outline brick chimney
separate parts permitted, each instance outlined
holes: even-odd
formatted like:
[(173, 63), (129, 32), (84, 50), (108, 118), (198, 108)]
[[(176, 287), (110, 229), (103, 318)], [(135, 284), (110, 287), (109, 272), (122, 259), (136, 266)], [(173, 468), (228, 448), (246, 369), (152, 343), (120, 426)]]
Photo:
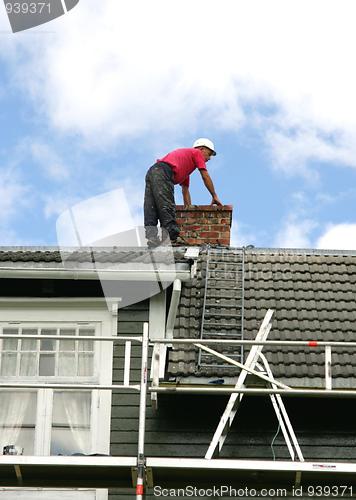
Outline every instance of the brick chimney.
[(230, 246), (230, 231), (232, 220), (233, 205), (218, 206), (202, 205), (204, 206), (194, 205), (187, 207), (178, 204), (176, 211), (177, 222), (181, 230), (180, 234), (186, 241), (190, 245), (201, 245), (206, 244), (226, 246)]

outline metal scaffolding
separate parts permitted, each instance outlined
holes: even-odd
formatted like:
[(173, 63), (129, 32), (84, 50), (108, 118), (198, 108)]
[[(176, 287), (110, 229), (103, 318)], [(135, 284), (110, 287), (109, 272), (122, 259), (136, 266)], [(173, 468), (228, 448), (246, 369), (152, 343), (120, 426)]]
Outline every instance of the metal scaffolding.
[[(66, 484), (65, 475), (70, 469), (77, 487), (84, 486), (90, 476), (90, 484), (99, 487), (128, 486), (135, 476), (136, 498), (140, 500), (144, 498), (146, 485), (153, 486), (150, 477), (158, 478), (162, 477), (167, 481), (176, 481), (178, 476), (191, 479), (191, 475), (208, 478), (212, 470), (236, 474), (247, 474), (257, 470), (262, 475), (276, 472), (294, 485), (300, 483), (302, 473), (315, 477), (331, 475), (338, 478), (354, 478), (356, 471), (356, 463), (305, 462), (282, 402), (281, 396), (356, 397), (356, 390), (333, 390), (332, 377), (331, 350), (339, 348), (356, 348), (356, 342), (292, 341), (271, 341), (266, 339), (270, 328), (273, 311), (268, 311), (255, 340), (174, 339), (170, 338), (149, 341), (148, 323), (144, 323), (143, 334), (138, 336), (117, 336), (103, 337), (81, 336), (81, 340), (112, 342), (125, 344), (124, 357), (123, 384), (99, 385), (91, 384), (17, 383), (1, 382), (0, 387), (18, 389), (22, 388), (37, 389), (42, 388), (87, 390), (94, 389), (117, 391), (132, 391), (140, 394), (137, 457), (74, 457), (0, 456), (0, 474), (10, 478), (8, 483), (12, 486), (27, 487), (24, 477), (30, 470), (37, 486), (43, 485), (43, 476), (54, 487), (60, 483), (59, 476), (63, 477), (62, 485)], [(230, 394), (229, 404), (222, 418), (220, 428), (215, 435), (205, 457), (200, 459), (159, 457), (150, 457), (145, 455), (145, 425), (148, 393)], [(249, 460), (229, 460), (212, 458), (216, 447), (222, 445), (227, 420), (231, 424), (238, 403), (244, 394), (263, 395), (270, 394), (277, 417), (283, 424), (283, 431), (291, 456), (291, 461)], [(162, 344), (191, 344), (200, 349), (209, 349), (210, 353), (219, 357), (223, 356), (226, 361), (242, 369), (236, 387), (188, 387), (166, 386), (155, 378), (149, 385), (148, 374), (149, 348)], [(317, 347), (323, 347), (325, 352), (325, 389), (294, 389), (275, 380), (266, 359), (262, 354), (262, 347), (267, 346), (307, 346), (312, 350)], [(244, 364), (220, 354), (216, 349), (226, 344), (250, 346), (251, 350)], [(130, 383), (131, 357), (131, 342), (141, 345), (141, 377), (140, 384)], [(270, 386), (262, 388), (250, 388), (245, 386), (245, 380), (248, 373), (255, 375)], [(38, 339), (38, 335), (17, 335), (20, 339)], [(41, 339), (59, 339), (53, 335), (41, 335)], [(73, 340), (72, 336), (62, 335), (61, 340)], [(13, 335), (2, 334), (1, 338), (13, 338)], [(159, 364), (159, 355), (155, 361)]]

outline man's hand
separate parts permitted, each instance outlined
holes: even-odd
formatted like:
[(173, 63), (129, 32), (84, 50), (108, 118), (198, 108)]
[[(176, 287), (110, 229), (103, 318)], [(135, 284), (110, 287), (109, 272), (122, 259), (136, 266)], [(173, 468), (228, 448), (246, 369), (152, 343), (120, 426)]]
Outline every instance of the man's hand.
[(207, 170), (200, 170), (201, 175), (204, 183), (206, 187), (212, 196), (212, 200), (211, 205), (216, 205), (221, 206), (223, 205), (219, 199), (215, 191), (214, 185)]
[(223, 205), (217, 196), (216, 195), (214, 196), (213, 197), (210, 205), (214, 205), (223, 206)]

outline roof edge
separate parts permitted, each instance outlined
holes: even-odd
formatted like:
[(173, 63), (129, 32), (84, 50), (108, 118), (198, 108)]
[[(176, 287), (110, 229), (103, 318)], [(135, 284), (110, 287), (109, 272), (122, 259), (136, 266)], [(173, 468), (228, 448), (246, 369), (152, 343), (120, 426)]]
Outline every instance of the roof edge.
[[(302, 248), (263, 247), (255, 247), (251, 245), (236, 247), (232, 246), (226, 247), (214, 247), (214, 250), (229, 251), (244, 251), (248, 253), (289, 254), (312, 255), (349, 255), (356, 256), (356, 250), (340, 249), (324, 249)], [(94, 246), (72, 247), (63, 247), (50, 245), (48, 246), (0, 246), (0, 252), (67, 252), (90, 251), (94, 248), (94, 249), (102, 251), (110, 251), (113, 247), (108, 246), (98, 247)], [(128, 250), (130, 247), (114, 247), (119, 249)], [(139, 248), (146, 249), (146, 247), (137, 247)], [(184, 247), (173, 247), (176, 248), (186, 248)]]

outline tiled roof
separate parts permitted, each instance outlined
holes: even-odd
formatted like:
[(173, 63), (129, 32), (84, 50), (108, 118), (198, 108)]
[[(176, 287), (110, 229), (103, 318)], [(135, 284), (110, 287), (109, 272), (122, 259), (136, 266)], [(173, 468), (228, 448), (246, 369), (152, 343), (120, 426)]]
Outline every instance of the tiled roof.
[(13, 250), (0, 250), (0, 262), (62, 262), (60, 251), (56, 250), (49, 251), (47, 250), (39, 251), (41, 250), (27, 250), (23, 249), (19, 250), (15, 249)]
[[(56, 248), (41, 247), (37, 248), (15, 247), (0, 247), (0, 261), (1, 265), (18, 263), (19, 264), (25, 263), (28, 265), (32, 264), (36, 268), (36, 263), (41, 264), (41, 268), (46, 265), (61, 264), (64, 262), (77, 263), (88, 263), (92, 264), (94, 262), (103, 264), (132, 262), (151, 263), (152, 256), (146, 247), (127, 248), (121, 247), (109, 247), (74, 249), (68, 249), (60, 250)], [(164, 251), (160, 252), (158, 247), (154, 255), (159, 257), (159, 262), (163, 262), (166, 258), (171, 263), (173, 255), (176, 262), (182, 261), (184, 256), (184, 249), (178, 248), (174, 248), (172, 253)]]
[[(273, 308), (275, 312), (269, 340), (303, 340), (356, 341), (356, 253), (319, 252), (288, 250), (265, 250), (251, 249), (245, 251), (244, 292), (244, 339), (254, 339), (263, 318), (268, 308)], [(267, 357), (275, 377), (293, 386), (307, 386), (322, 387), (324, 383), (324, 356), (322, 348), (269, 347), (265, 345), (263, 352)], [(193, 283), (183, 283), (182, 295), (174, 333), (176, 337), (199, 338), (204, 292), (204, 281), (206, 253), (202, 252), (199, 264), (199, 274)], [(217, 368), (199, 369), (197, 363), (197, 352), (187, 346), (185, 349), (179, 348), (170, 353), (168, 371), (171, 376), (216, 376), (221, 377), (231, 375), (231, 369)], [(356, 387), (356, 352), (346, 348), (335, 348), (332, 354), (332, 371), (335, 387)], [(239, 284), (221, 280), (224, 287), (216, 292), (221, 295), (216, 301), (216, 310), (230, 314), (239, 309), (238, 297), (233, 288)], [(228, 263), (233, 261), (240, 250), (229, 249), (222, 252), (217, 268), (228, 270)]]

